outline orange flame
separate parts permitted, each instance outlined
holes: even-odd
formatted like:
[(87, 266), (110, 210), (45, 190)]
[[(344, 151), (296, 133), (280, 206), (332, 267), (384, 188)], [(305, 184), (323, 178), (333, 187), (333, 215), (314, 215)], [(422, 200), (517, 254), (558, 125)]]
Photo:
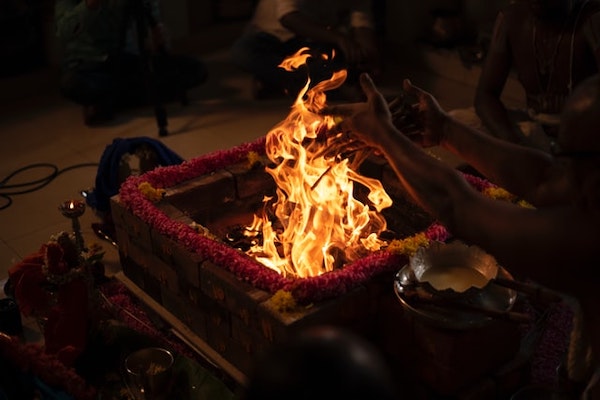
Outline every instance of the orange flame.
[[(334, 72), (330, 79), (318, 83), (309, 90), (310, 78), (299, 94), (287, 117), (268, 133), (266, 139), (266, 153), (275, 166), (266, 170), (275, 179), (277, 199), (264, 198), (265, 210), (261, 216), (255, 215), (250, 231), (263, 233), (262, 245), (256, 245), (247, 252), (256, 260), (286, 276), (303, 277), (317, 276), (360, 258), (368, 252), (377, 250), (386, 243), (377, 237), (386, 227), (386, 222), (379, 211), (391, 205), (392, 201), (378, 180), (361, 176), (352, 167), (351, 157), (342, 155), (346, 141), (341, 132), (333, 133), (336, 123), (332, 117), (317, 114), (326, 104), (326, 91), (339, 87), (346, 79), (346, 70)], [(309, 56), (306, 47), (283, 62), (280, 66), (292, 70), (305, 63)], [(369, 190), (368, 196), (371, 206), (362, 203), (354, 198), (356, 182)], [(281, 227), (274, 227), (269, 214), (276, 216)]]

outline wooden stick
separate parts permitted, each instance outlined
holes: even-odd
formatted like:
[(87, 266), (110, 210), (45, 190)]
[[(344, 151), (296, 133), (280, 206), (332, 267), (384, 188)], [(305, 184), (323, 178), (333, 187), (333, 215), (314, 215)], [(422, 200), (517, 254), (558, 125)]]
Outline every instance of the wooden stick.
[(532, 297), (544, 303), (555, 303), (563, 300), (563, 298), (557, 293), (541, 286), (503, 278), (495, 278), (491, 280), (491, 282), (500, 286), (512, 289)]
[(311, 186), (311, 191), (315, 189), (325, 175), (329, 173), (333, 167), (333, 164), (331, 164), (319, 177)]
[(190, 328), (174, 316), (141, 289), (122, 272), (119, 272), (114, 276), (122, 283), (136, 296), (159, 315), (165, 322), (169, 324), (181, 335), (185, 336), (187, 340), (194, 344), (193, 350), (199, 350), (202, 357), (208, 359), (212, 365), (216, 365), (238, 383), (242, 385), (247, 385), (247, 376), (227, 360), (207, 343), (193, 332)]

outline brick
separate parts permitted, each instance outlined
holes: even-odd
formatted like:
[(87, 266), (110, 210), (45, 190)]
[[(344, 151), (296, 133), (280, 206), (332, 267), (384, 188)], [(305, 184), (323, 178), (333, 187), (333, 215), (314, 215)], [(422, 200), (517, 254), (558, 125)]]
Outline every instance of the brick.
[(208, 298), (203, 303), (206, 308), (204, 310), (206, 314), (207, 328), (207, 338), (208, 344), (221, 353), (220, 347), (226, 347), (231, 337), (231, 315), (221, 304)]
[(206, 226), (207, 221), (211, 221), (215, 212), (220, 210), (236, 200), (236, 193), (235, 182), (231, 173), (222, 170), (214, 173), (197, 178), (168, 189), (164, 201), (173, 206), (195, 221)]
[(148, 225), (138, 217), (133, 214), (124, 208), (120, 202), (118, 195), (111, 197), (111, 213), (116, 226), (117, 225), (126, 232), (130, 242), (151, 252), (152, 251), (151, 244), (150, 229)]
[(147, 271), (144, 275), (144, 286), (143, 291), (147, 294), (158, 303), (162, 305), (162, 292), (163, 288), (161, 282)]
[(244, 321), (235, 315), (231, 317), (232, 339), (241, 345), (245, 351), (250, 354), (260, 354), (270, 343), (260, 332), (258, 329), (258, 324), (253, 324), (250, 326)]
[(338, 298), (305, 307), (300, 307), (296, 310), (288, 312), (281, 312), (275, 309), (269, 300), (259, 304), (258, 313), (260, 324), (260, 333), (270, 342), (277, 342), (285, 339), (294, 332), (305, 327), (322, 324), (326, 324), (342, 326), (355, 330), (360, 334), (364, 334), (366, 329), (373, 323), (368, 304), (368, 294), (366, 288), (360, 287)]
[[(249, 169), (247, 163), (242, 163), (225, 167), (233, 176), (235, 180), (237, 198), (243, 200), (257, 196), (270, 195), (274, 195), (276, 186), (272, 176), (267, 173), (264, 165), (256, 166)], [(267, 165), (269, 161), (268, 158), (262, 157), (263, 162)]]
[(174, 292), (179, 292), (179, 283), (177, 274), (175, 270), (170, 266), (162, 260), (155, 256), (148, 257), (149, 261), (149, 266), (147, 269), (147, 273), (159, 282), (161, 286), (165, 288)]
[(207, 340), (208, 336), (208, 325), (207, 314), (206, 310), (201, 303), (201, 306), (191, 305), (191, 307), (188, 303), (186, 310), (188, 318), (186, 318), (186, 325), (197, 335), (202, 339)]
[(186, 317), (187, 308), (189, 308), (189, 302), (181, 295), (170, 290), (164, 289), (161, 293), (162, 299), (161, 303), (165, 309), (167, 309), (174, 316), (180, 320), (185, 323)]
[(195, 287), (200, 289), (201, 283), (200, 270), (201, 266), (204, 261), (204, 258), (196, 253), (191, 252), (186, 249), (182, 245), (176, 244), (173, 250), (172, 256), (173, 260), (173, 267), (180, 278)]
[(240, 280), (227, 270), (208, 261), (202, 263), (201, 272), (201, 289), (204, 294), (221, 304), (229, 312), (238, 317), (248, 325), (257, 325), (257, 308), (259, 303), (269, 298), (270, 294)]
[(140, 288), (143, 290), (145, 289), (145, 274), (144, 270), (135, 260), (130, 257), (121, 256), (120, 259), (123, 272), (126, 276)]

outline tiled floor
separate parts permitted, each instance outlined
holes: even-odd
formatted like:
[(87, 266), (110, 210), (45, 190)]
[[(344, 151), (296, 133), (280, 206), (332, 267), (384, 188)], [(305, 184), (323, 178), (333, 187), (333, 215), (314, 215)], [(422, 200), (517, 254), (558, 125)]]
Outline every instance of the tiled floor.
[[(0, 212), (0, 278), (6, 276), (8, 268), (23, 257), (39, 248), (51, 235), (70, 228), (70, 222), (60, 214), (57, 207), (64, 200), (80, 197), (80, 191), (93, 186), (97, 168), (92, 166), (70, 169), (36, 190), (31, 186), (18, 185), (48, 177), (53, 171), (49, 166), (61, 170), (80, 164), (97, 163), (104, 149), (113, 139), (143, 136), (158, 138), (156, 123), (151, 108), (133, 110), (121, 116), (110, 126), (91, 128), (83, 125), (81, 108), (62, 99), (56, 90), (56, 74), (52, 71), (43, 71), (0, 82), (0, 160), (0, 180), (18, 170), (39, 164), (49, 165), (26, 170), (5, 182), (0, 181), (0, 194), (8, 196), (0, 199), (0, 207), (9, 200), (13, 202)], [(190, 93), (190, 104), (184, 108), (178, 104), (167, 104), (169, 135), (159, 140), (186, 159), (234, 146), (266, 134), (271, 127), (286, 116), (290, 102), (284, 100), (254, 101), (251, 97), (249, 76), (230, 65), (227, 50), (203, 56), (207, 62), (210, 76), (207, 83)], [(467, 82), (432, 74), (414, 56), (399, 60), (388, 65), (384, 87), (389, 93), (398, 90), (402, 78), (409, 77), (417, 84), (432, 91), (446, 108), (471, 106), (472, 85)], [(89, 208), (80, 221), (86, 241), (98, 241), (90, 225), (98, 219)], [(107, 242), (101, 241), (107, 252), (105, 260), (109, 268), (118, 268), (117, 251)], [(25, 194), (10, 194), (27, 190)]]

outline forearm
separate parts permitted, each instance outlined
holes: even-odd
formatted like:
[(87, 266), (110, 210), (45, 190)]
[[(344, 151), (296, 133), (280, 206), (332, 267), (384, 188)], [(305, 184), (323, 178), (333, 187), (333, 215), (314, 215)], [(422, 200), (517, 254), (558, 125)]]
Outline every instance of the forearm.
[(536, 197), (540, 194), (538, 188), (546, 182), (547, 175), (553, 164), (552, 157), (541, 151), (512, 143), (499, 139), (472, 128), (449, 116), (444, 123), (444, 133), (440, 145), (457, 155), (475, 168), (491, 181), (514, 194), (537, 201)]
[(516, 123), (510, 119), (508, 111), (498, 97), (485, 93), (478, 93), (475, 100), (475, 108), (478, 115), (486, 129), (494, 136), (503, 140), (515, 143), (521, 143), (526, 139), (524, 134), (518, 127)]
[(455, 209), (456, 205), (463, 203), (473, 190), (469, 186), (460, 173), (445, 163), (425, 152), (404, 135), (393, 127), (382, 127), (378, 135), (378, 150), (383, 154), (404, 188), (415, 201), (425, 210), (437, 219), (441, 221), (450, 229), (456, 225), (458, 214)]

